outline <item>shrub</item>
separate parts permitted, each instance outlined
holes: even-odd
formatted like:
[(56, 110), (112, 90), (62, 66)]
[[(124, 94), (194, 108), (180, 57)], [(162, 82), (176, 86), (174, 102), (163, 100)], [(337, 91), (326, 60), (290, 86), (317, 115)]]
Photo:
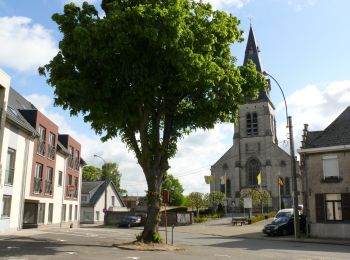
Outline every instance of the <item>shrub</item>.
[[(162, 238), (159, 232), (157, 232), (153, 234), (152, 242), (155, 243), (161, 243), (163, 239)], [(136, 235), (136, 240), (139, 242), (143, 241), (142, 240), (142, 232)]]
[(275, 217), (276, 213), (275, 211), (271, 211), (271, 212), (264, 214), (260, 214), (253, 216), (247, 219), (248, 223), (248, 224), (252, 224), (266, 219), (266, 217), (269, 218)]

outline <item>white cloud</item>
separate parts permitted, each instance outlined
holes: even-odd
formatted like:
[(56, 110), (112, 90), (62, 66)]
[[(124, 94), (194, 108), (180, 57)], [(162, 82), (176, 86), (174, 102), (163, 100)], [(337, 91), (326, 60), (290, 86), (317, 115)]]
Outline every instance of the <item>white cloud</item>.
[[(242, 8), (245, 5), (251, 1), (252, 0), (203, 0), (203, 2), (205, 2), (210, 3), (213, 7), (214, 9), (221, 10), (231, 9), (234, 7), (238, 8)], [(199, 0), (195, 0), (198, 2), (199, 2)]]
[(318, 0), (288, 0), (287, 4), (294, 8), (297, 12), (301, 11), (307, 7), (311, 7), (315, 5), (317, 5), (316, 4)]
[(27, 71), (36, 71), (38, 67), (47, 63), (57, 52), (56, 42), (49, 30), (45, 29), (42, 25), (36, 24), (32, 24), (32, 20), (27, 17), (12, 16), (14, 17), (0, 17), (0, 40), (1, 44), (0, 53), (0, 66), (8, 67), (22, 72)]
[[(301, 136), (304, 124), (308, 124), (310, 131), (324, 130), (329, 124), (333, 122), (350, 103), (350, 80), (344, 80), (342, 81), (335, 81), (328, 84), (325, 88), (317, 85), (308, 85), (301, 89), (296, 91), (287, 97), (288, 113), (292, 116), (295, 147), (297, 150), (300, 146)], [(286, 126), (286, 121), (284, 115), (283, 120), (279, 125), (278, 132), (279, 141), (282, 142), (287, 139), (288, 132)], [(284, 113), (284, 103), (281, 103), (277, 106), (280, 114)], [(284, 148), (288, 150), (289, 146)]]
[(83, 2), (88, 2), (90, 4), (95, 4), (99, 2), (101, 2), (101, 0), (62, 0), (64, 4), (70, 3), (72, 2), (76, 4), (77, 6), (81, 6)]

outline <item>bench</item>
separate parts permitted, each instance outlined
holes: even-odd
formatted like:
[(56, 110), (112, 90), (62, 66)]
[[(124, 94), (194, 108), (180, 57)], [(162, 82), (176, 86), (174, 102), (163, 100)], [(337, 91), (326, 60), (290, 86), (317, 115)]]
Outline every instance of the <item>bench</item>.
[(247, 224), (248, 222), (246, 217), (232, 217), (232, 225), (236, 225), (240, 224), (241, 226)]

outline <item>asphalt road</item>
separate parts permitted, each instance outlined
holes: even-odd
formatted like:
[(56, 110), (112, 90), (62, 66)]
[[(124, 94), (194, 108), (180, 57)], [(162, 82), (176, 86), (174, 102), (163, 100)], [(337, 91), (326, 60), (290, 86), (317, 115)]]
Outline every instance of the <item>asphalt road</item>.
[[(174, 237), (174, 241), (177, 246), (184, 248), (184, 251), (168, 252), (140, 251), (123, 250), (113, 247), (113, 244), (135, 240), (135, 236), (142, 230), (138, 228), (127, 229), (109, 228), (52, 229), (44, 230), (28, 230), (0, 236), (0, 259), (92, 259), (96, 260), (109, 259), (150, 259), (154, 260), (163, 259), (169, 260), (196, 259), (204, 260), (223, 259), (304, 259), (350, 259), (350, 246), (346, 246), (314, 243), (303, 243), (297, 242), (269, 240), (256, 238), (245, 238), (234, 236), (202, 234), (195, 233), (192, 226), (189, 232), (184, 229), (175, 230)], [(169, 231), (168, 236), (168, 241), (171, 242), (171, 234)], [(161, 231), (163, 236), (165, 231)]]

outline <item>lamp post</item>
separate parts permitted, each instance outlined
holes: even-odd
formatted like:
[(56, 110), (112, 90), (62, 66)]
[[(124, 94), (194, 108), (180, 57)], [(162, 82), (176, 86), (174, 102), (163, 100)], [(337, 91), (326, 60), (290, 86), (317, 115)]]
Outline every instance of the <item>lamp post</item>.
[(286, 118), (287, 122), (287, 126), (289, 130), (290, 148), (291, 163), (293, 194), (293, 200), (294, 222), (294, 235), (295, 239), (299, 238), (299, 220), (298, 203), (297, 184), (296, 167), (295, 160), (294, 143), (292, 125), (292, 117), (288, 115), (288, 112), (287, 105), (284, 93), (280, 85), (276, 79), (271, 75), (268, 72), (264, 71), (263, 74), (272, 78), (279, 88), (282, 94), (284, 100), (285, 106)]
[[(107, 222), (106, 224), (107, 220), (106, 222), (107, 208), (107, 187), (106, 185), (106, 189), (104, 193), (105, 193), (104, 204), (104, 223), (106, 226)], [(101, 156), (94, 154), (94, 157), (100, 158), (103, 162), (105, 166), (106, 164), (106, 162)], [(109, 180), (105, 180), (106, 183), (108, 183), (107, 181)]]

